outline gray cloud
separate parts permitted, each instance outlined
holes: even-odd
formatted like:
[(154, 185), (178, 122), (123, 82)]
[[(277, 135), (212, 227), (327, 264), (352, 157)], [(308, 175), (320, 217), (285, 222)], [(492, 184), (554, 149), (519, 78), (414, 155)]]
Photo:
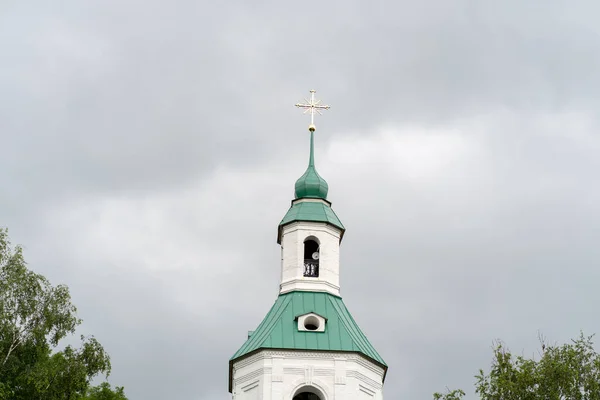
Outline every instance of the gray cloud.
[(294, 180), (304, 171), (307, 153), (306, 120), (291, 106), (314, 87), (333, 110), (317, 121), (317, 166), (330, 185), (330, 199), (348, 230), (342, 248), (342, 294), (355, 318), (390, 365), (385, 398), (426, 398), (447, 386), (471, 389), (473, 373), (489, 364), (492, 339), (503, 338), (513, 350), (534, 353), (538, 328), (552, 340), (565, 341), (581, 330), (600, 332), (593, 317), (600, 256), (595, 240), (599, 230), (598, 150), (598, 32), (594, 2), (427, 2), (226, 3), (64, 2), (59, 5), (10, 3), (0, 12), (0, 138), (1, 224), (9, 227), (14, 242), (23, 243), (30, 266), (55, 281), (69, 284), (83, 320), (82, 332), (95, 334), (113, 356), (113, 382), (125, 386), (130, 398), (227, 399), (227, 360), (262, 319), (276, 297), (279, 271), (276, 227), (291, 199)]

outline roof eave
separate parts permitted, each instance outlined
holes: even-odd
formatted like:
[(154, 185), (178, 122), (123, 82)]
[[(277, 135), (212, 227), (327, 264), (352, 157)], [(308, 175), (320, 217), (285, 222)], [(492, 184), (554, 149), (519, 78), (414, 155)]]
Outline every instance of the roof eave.
[[(299, 218), (301, 219), (295, 219), (279, 225), (278, 230), (277, 243), (281, 245), (281, 242), (283, 227), (295, 222), (318, 222), (306, 219), (303, 219)], [(326, 221), (317, 221), (320, 223), (324, 223), (335, 227), (340, 230), (340, 238), (339, 242), (340, 244), (342, 240), (346, 229), (330, 222)]]

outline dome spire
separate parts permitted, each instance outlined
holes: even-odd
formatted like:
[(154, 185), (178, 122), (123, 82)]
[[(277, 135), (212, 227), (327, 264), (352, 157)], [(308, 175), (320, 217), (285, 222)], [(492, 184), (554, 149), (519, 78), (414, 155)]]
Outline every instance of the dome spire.
[(304, 99), (306, 103), (299, 103), (295, 104), (296, 107), (304, 109), (304, 113), (310, 113), (311, 117), (311, 122), (309, 126), (310, 136), (310, 145), (309, 164), (307, 169), (303, 175), (296, 181), (295, 188), (295, 192), (296, 198), (317, 198), (326, 199), (328, 191), (328, 184), (316, 171), (314, 159), (314, 133), (316, 129), (314, 122), (314, 117), (315, 113), (322, 115), (321, 110), (327, 110), (331, 107), (328, 105), (321, 105), (319, 100), (315, 100), (315, 90), (310, 90), (311, 96), (310, 100)]

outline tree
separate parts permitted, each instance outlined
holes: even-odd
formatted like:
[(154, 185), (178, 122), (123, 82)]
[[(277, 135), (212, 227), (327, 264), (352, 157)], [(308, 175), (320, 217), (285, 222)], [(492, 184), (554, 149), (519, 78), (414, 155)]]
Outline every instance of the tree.
[(112, 390), (110, 386), (107, 382), (104, 382), (98, 386), (92, 387), (87, 396), (82, 400), (127, 400), (126, 396), (125, 396), (123, 387), (116, 387), (114, 391)]
[[(482, 400), (600, 400), (600, 355), (594, 350), (592, 336), (584, 336), (582, 332), (579, 337), (571, 342), (560, 346), (548, 346), (541, 339), (541, 351), (539, 360), (529, 359), (522, 356), (515, 356), (501, 343), (495, 346), (491, 370), (487, 374), (480, 370), (475, 383), (476, 392)], [(461, 390), (449, 391), (445, 393), (434, 393), (434, 400), (459, 400), (466, 394)]]
[(76, 307), (72, 304), (68, 287), (64, 285), (52, 286), (45, 277), (28, 269), (20, 246), (11, 247), (6, 229), (0, 229), (0, 400), (9, 399), (14, 400), (28, 399), (53, 400), (58, 399), (73, 400), (80, 399), (89, 392), (91, 379), (100, 374), (109, 375), (111, 366), (109, 357), (99, 342), (93, 337), (81, 337), (81, 348), (67, 346), (61, 351), (53, 351), (64, 337), (74, 333), (81, 321), (76, 315)]
[(448, 388), (447, 393), (441, 394), (443, 393), (434, 393), (433, 398), (434, 396), (434, 400), (460, 400), (465, 394), (465, 392), (459, 389), (453, 390), (449, 390)]

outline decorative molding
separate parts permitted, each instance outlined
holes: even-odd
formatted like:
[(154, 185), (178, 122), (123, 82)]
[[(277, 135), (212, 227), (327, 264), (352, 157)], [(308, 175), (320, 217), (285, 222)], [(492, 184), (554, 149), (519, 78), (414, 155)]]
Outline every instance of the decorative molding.
[(335, 376), (335, 370), (332, 368), (315, 368), (314, 371), (314, 375), (317, 376)]
[(283, 370), (284, 374), (289, 375), (301, 375), (304, 373), (304, 369), (296, 367), (284, 367)]
[(253, 383), (257, 382), (263, 389), (272, 394), (263, 399), (276, 400), (275, 396), (283, 395), (283, 399), (292, 400), (292, 395), (289, 391), (294, 387), (299, 388), (303, 386), (318, 387), (329, 399), (334, 400), (334, 392), (344, 393), (343, 398), (351, 391), (357, 391), (357, 383), (362, 387), (361, 392), (380, 400), (383, 387), (383, 369), (360, 354), (354, 353), (315, 351), (272, 350), (264, 349), (239, 362), (234, 363), (235, 376), (241, 373), (240, 368), (244, 367), (244, 372), (249, 371), (243, 375), (236, 377), (233, 382), (233, 391), (239, 400), (245, 400), (244, 391), (251, 390)]
[(256, 380), (240, 388), (243, 392), (246, 392), (251, 390), (259, 386), (259, 380)]
[(314, 373), (314, 367), (311, 365), (306, 365), (304, 369), (305, 379), (306, 386), (307, 385), (312, 385)]
[(377, 392), (360, 384), (358, 386), (360, 391), (372, 397), (374, 397), (376, 393)]
[(385, 370), (378, 365), (363, 357), (357, 357), (353, 359), (360, 365), (383, 377), (384, 371)]
[(235, 362), (233, 367), (235, 371), (242, 368), (246, 367), (258, 361), (262, 360), (266, 358), (262, 352), (253, 355)]
[[(319, 391), (320, 393), (320, 397), (324, 400), (328, 400), (334, 397), (334, 395), (330, 387), (325, 383), (317, 378), (315, 378), (309, 386)], [(293, 396), (303, 387), (307, 386), (303, 378), (299, 378), (292, 383), (291, 388), (292, 388), (284, 398), (287, 400), (292, 400)]]
[(244, 375), (234, 379), (234, 384), (239, 384), (245, 382), (254, 378), (268, 374), (271, 374), (272, 370), (271, 367), (263, 367), (252, 371)]
[(276, 350), (266, 349), (261, 352), (264, 354), (265, 358), (269, 358), (275, 355), (282, 356), (287, 359), (303, 359), (312, 360), (316, 359), (323, 360), (332, 360), (336, 357), (349, 357), (355, 354), (349, 353), (345, 354), (341, 352), (336, 352), (320, 351), (316, 350), (312, 352), (301, 350), (303, 351), (296, 351)]
[(346, 385), (347, 361), (345, 358), (334, 358), (334, 364), (335, 368), (334, 373), (334, 385)]
[[(291, 279), (285, 281), (280, 284), (280, 287), (287, 286), (294, 284), (307, 284), (307, 283), (312, 285), (317, 284), (329, 287), (339, 292), (339, 286), (335, 285), (328, 281), (317, 278), (312, 278), (313, 280), (309, 281), (305, 279), (301, 278), (295, 278)], [(297, 290), (297, 288), (294, 287), (287, 291)], [(285, 293), (282, 290), (281, 294)], [(310, 291), (315, 291), (314, 289)]]
[(270, 358), (274, 356), (282, 356), (285, 358), (292, 358), (296, 359), (300, 358), (313, 359), (329, 360), (342, 359), (350, 361), (354, 361), (378, 374), (382, 375), (384, 370), (364, 355), (356, 353), (342, 352), (320, 351), (316, 350), (312, 352), (304, 351), (293, 351), (279, 350), (265, 349), (261, 351), (262, 358)]
[(383, 386), (380, 382), (374, 381), (374, 380), (355, 370), (348, 370), (346, 376), (349, 377), (355, 378), (372, 387), (378, 390), (382, 388)]
[(271, 381), (274, 382), (283, 382), (283, 368), (282, 364), (284, 360), (284, 356), (277, 356), (275, 355), (271, 357), (272, 372)]
[(270, 359), (275, 357), (292, 358), (296, 359), (300, 358), (311, 359), (331, 360), (336, 359), (342, 359), (350, 361), (355, 361), (362, 366), (382, 376), (384, 371), (380, 366), (361, 354), (355, 353), (321, 351), (315, 350), (314, 352), (302, 351), (291, 351), (281, 350), (263, 349), (255, 354), (234, 363), (234, 370), (239, 369), (261, 360)]
[(340, 229), (330, 224), (324, 222), (306, 221), (297, 221), (286, 225), (283, 229), (282, 236), (301, 230), (304, 231), (313, 231), (326, 233), (339, 239), (341, 233)]

